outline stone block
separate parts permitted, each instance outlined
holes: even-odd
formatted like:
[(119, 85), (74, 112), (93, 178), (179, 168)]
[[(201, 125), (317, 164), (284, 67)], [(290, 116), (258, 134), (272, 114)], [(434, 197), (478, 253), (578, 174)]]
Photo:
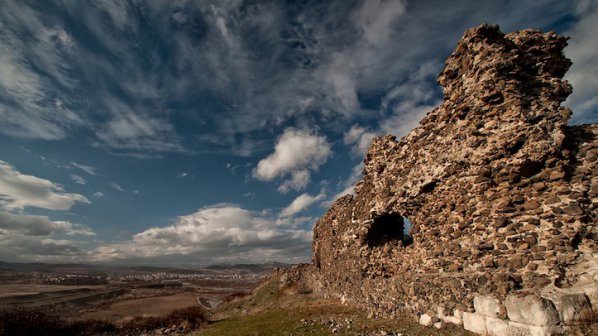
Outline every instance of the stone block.
[(560, 320), (565, 324), (578, 321), (591, 314), (592, 308), (588, 297), (582, 293), (558, 293), (551, 296), (550, 298), (559, 314)]
[(462, 325), (462, 314), (460, 310), (459, 309), (455, 309), (453, 310), (453, 314), (448, 316), (446, 315), (446, 311), (443, 307), (441, 310), (439, 306), (438, 312), (438, 316), (443, 322), (458, 325)]
[(465, 329), (474, 333), (481, 334), (486, 334), (487, 331), (486, 326), (486, 316), (480, 314), (474, 313), (463, 312), (463, 325)]
[(442, 320), (446, 323), (449, 323), (457, 325), (461, 325), (463, 323), (462, 320), (454, 316), (447, 316)]
[(420, 317), (419, 322), (421, 325), (426, 326), (431, 326), (432, 324), (432, 318), (430, 315), (426, 314), (422, 314)]
[(513, 336), (554, 336), (563, 334), (561, 328), (554, 326), (536, 326), (517, 322), (509, 321), (508, 324), (509, 324), (508, 333), (504, 335)]
[(551, 326), (559, 323), (559, 315), (553, 303), (550, 301), (537, 295), (531, 295), (522, 297), (514, 295), (508, 295), (505, 300), (504, 304), (506, 308), (508, 317), (512, 321), (537, 326)]
[(475, 312), (487, 316), (494, 317), (498, 317), (500, 310), (500, 302), (496, 299), (492, 297), (488, 296), (474, 296), (474, 304)]
[(509, 335), (509, 321), (500, 319), (495, 317), (486, 317), (486, 332), (488, 335), (495, 336), (502, 336)]

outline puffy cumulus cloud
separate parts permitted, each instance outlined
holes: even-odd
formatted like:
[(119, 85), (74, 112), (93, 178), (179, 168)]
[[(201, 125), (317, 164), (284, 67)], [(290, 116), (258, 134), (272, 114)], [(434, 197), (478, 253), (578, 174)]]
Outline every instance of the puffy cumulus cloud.
[(1, 234), (3, 230), (0, 230), (0, 260), (21, 261), (32, 262), (30, 261), (49, 262), (80, 262), (88, 258), (87, 252), (81, 247), (81, 243), (72, 240), (47, 238), (36, 236), (32, 236), (24, 235), (12, 232)]
[(281, 211), (280, 216), (284, 218), (287, 217), (293, 216), (300, 212), (304, 210), (314, 203), (324, 198), (324, 194), (320, 194), (316, 196), (314, 196), (304, 193), (296, 198), (286, 207)]
[(573, 92), (567, 101), (566, 104), (572, 107), (573, 112), (572, 121), (575, 123), (581, 123), (596, 122), (598, 119), (598, 82), (596, 79), (598, 76), (598, 44), (595, 40), (598, 35), (598, 2), (590, 0), (582, 0), (577, 2), (576, 13), (580, 20), (565, 34), (570, 36), (569, 45), (565, 50), (566, 55), (573, 60), (573, 64), (565, 78), (569, 80), (573, 86)]
[(367, 150), (372, 140), (376, 135), (375, 133), (370, 131), (366, 128), (362, 126), (355, 124), (344, 134), (343, 139), (344, 144), (353, 146), (351, 150), (352, 154), (356, 156), (362, 156)]
[(263, 181), (270, 181), (280, 177), (291, 176), (288, 180), (283, 181), (279, 190), (284, 192), (290, 189), (300, 190), (308, 184), (310, 176), (310, 171), (316, 170), (327, 161), (332, 154), (331, 147), (325, 136), (319, 136), (304, 130), (299, 130), (290, 128), (285, 130), (281, 137), (278, 140), (275, 146), (274, 152), (259, 162), (253, 173), (254, 177)]
[(88, 258), (87, 253), (82, 246), (84, 242), (61, 238), (75, 236), (92, 236), (96, 234), (88, 227), (64, 221), (54, 221), (45, 216), (16, 214), (3, 211), (0, 211), (0, 260), (21, 261), (42, 261), (55, 262), (82, 261)]
[(192, 214), (179, 217), (174, 225), (165, 227), (151, 228), (134, 235), (131, 240), (100, 246), (91, 253), (99, 261), (180, 260), (193, 260), (197, 263), (205, 263), (229, 261), (241, 262), (262, 262), (270, 260), (278, 260), (295, 262), (307, 260), (310, 253), (311, 232), (289, 228), (278, 224), (276, 216), (267, 211), (261, 212), (253, 212), (234, 205), (223, 204), (204, 208)]
[(298, 190), (305, 188), (308, 184), (310, 180), (310, 172), (307, 170), (299, 170), (291, 173), (291, 178), (284, 180), (281, 184), (277, 189), (280, 193), (285, 193), (291, 190), (291, 189)]
[(83, 195), (65, 192), (61, 186), (48, 180), (30, 175), (23, 174), (18, 171), (12, 166), (4, 161), (0, 161), (0, 207), (9, 210), (21, 210), (27, 207), (35, 207), (52, 210), (68, 210), (76, 203), (90, 203), (88, 199)]
[(75, 235), (92, 236), (96, 234), (89, 228), (84, 226), (73, 224), (67, 221), (51, 221), (47, 216), (28, 215), (14, 214), (6, 212), (0, 212), (0, 230), (5, 232), (9, 231), (27, 236), (48, 236), (54, 234), (65, 234), (71, 236)]

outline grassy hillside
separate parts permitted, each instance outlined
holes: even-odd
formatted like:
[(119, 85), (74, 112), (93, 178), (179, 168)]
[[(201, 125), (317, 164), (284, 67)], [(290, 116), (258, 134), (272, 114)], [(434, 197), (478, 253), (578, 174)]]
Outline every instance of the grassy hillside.
[(293, 286), (281, 286), (275, 277), (257, 289), (254, 295), (248, 297), (237, 299), (221, 307), (212, 318), (213, 323), (201, 330), (196, 332), (194, 336), (215, 336), (226, 335), (230, 336), (307, 335), (344, 335), (348, 336), (367, 335), (410, 335), (414, 336), (435, 335), (474, 335), (456, 327), (448, 326), (440, 330), (422, 326), (410, 319), (368, 319), (364, 312), (349, 306), (344, 306), (333, 300), (319, 298)]

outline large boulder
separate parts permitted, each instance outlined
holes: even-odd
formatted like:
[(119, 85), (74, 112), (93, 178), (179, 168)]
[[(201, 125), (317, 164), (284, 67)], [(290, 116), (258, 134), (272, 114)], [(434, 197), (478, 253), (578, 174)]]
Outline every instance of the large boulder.
[(508, 317), (511, 321), (536, 326), (551, 326), (559, 324), (559, 314), (554, 305), (551, 301), (536, 295), (521, 296), (515, 295), (508, 295), (506, 298), (504, 303), (506, 308)]

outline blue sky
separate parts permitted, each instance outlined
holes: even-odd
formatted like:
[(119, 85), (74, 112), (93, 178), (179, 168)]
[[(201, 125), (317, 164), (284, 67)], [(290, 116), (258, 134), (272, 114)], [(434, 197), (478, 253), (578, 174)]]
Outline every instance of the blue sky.
[(435, 78), (464, 30), (483, 22), (499, 24), (504, 32), (527, 28), (550, 30), (573, 37), (565, 53), (575, 62), (567, 76), (574, 86), (574, 93), (564, 105), (573, 108), (572, 124), (598, 121), (597, 1), (342, 1), (3, 1), (0, 10), (0, 260), (146, 264), (196, 264), (279, 261), (298, 262), (310, 260), (312, 226), (335, 198), (350, 191), (360, 175), (360, 162), (372, 136), (388, 133), (403, 136), (443, 98)]

